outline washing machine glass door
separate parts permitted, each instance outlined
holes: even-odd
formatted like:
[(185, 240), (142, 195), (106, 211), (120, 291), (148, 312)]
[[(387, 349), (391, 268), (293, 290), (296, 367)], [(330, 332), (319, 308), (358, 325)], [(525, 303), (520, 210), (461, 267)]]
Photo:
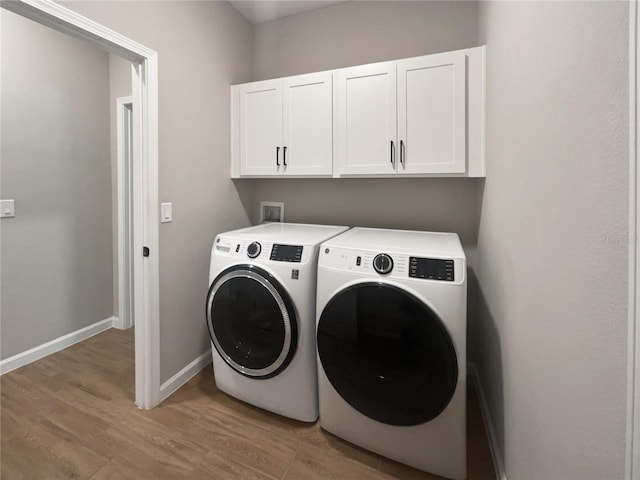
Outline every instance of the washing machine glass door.
[(375, 420), (391, 425), (408, 426), (424, 423), (436, 417), (444, 410), (454, 394), (457, 383), (458, 368), (455, 350), (451, 338), (438, 316), (423, 302), (405, 290), (390, 285), (369, 282), (354, 285), (337, 293), (324, 308), (319, 321), (317, 335), (318, 353), (322, 368), (333, 387), (354, 409)]
[(213, 345), (222, 358), (235, 370), (244, 375), (259, 379), (270, 378), (278, 374), (286, 368), (295, 353), (297, 342), (297, 321), (294, 308), (288, 293), (274, 277), (264, 270), (253, 265), (237, 265), (220, 273), (209, 289), (206, 311), (208, 328)]

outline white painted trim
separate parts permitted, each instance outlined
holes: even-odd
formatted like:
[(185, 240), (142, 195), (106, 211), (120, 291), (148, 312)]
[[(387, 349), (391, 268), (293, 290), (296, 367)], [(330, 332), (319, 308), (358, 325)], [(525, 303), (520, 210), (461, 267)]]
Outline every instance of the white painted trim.
[(7, 373), (57, 352), (111, 328), (117, 319), (113, 316), (103, 320), (38, 346), (8, 358), (0, 361), (0, 375)]
[[(134, 190), (134, 254), (134, 274), (135, 296), (134, 300), (136, 347), (136, 378), (142, 378), (141, 382), (136, 381), (136, 404), (141, 408), (152, 408), (160, 404), (160, 338), (159, 315), (159, 226), (160, 222), (158, 196), (158, 57), (154, 54), (146, 59), (144, 64), (132, 65), (133, 78), (134, 105), (139, 106), (134, 112), (134, 125), (141, 127), (138, 136), (134, 127), (134, 163), (142, 168), (141, 175), (136, 176), (134, 171), (134, 179), (140, 179), (145, 190), (137, 203)], [(149, 257), (142, 257), (142, 246), (148, 246), (151, 253)], [(143, 150), (136, 156), (136, 145)], [(142, 159), (138, 163), (135, 159)]]
[[(136, 403), (140, 408), (147, 409), (158, 405), (160, 396), (159, 277), (158, 154), (158, 57), (156, 52), (50, 0), (17, 0), (0, 2), (0, 8), (4, 8), (41, 24), (83, 40), (132, 61), (132, 80), (133, 102), (138, 108), (134, 109), (134, 216), (133, 221), (134, 243), (134, 269), (135, 363)], [(142, 257), (142, 246), (148, 246), (152, 255), (146, 259)]]
[(489, 444), (496, 472), (496, 476), (497, 480), (507, 480), (503, 459), (501, 457), (496, 435), (487, 401), (477, 367), (474, 362), (467, 362), (467, 373), (473, 380), (480, 403), (481, 410), (486, 431), (488, 436)]
[(212, 355), (211, 348), (182, 369), (177, 373), (161, 385), (160, 392), (160, 401), (163, 401), (185, 384), (205, 367), (212, 363)]
[(469, 48), (467, 56), (468, 67), (467, 74), (467, 164), (466, 177), (486, 177), (486, 46)]
[(230, 90), (230, 177), (233, 179), (240, 178), (240, 141), (239, 128), (240, 130), (239, 117), (240, 106), (239, 97), (239, 90), (238, 86), (231, 85)]
[(138, 62), (155, 55), (154, 51), (63, 6), (51, 0), (17, 0), (8, 2), (0, 2), (1, 7), (53, 29), (88, 42), (108, 51), (134, 62)]
[(640, 255), (640, 246), (638, 240), (640, 236), (640, 227), (638, 223), (640, 203), (638, 160), (638, 140), (639, 136), (637, 116), (638, 112), (638, 96), (637, 92), (639, 75), (638, 68), (638, 6), (636, 1), (630, 1), (629, 6), (629, 166), (629, 237), (628, 339), (627, 433), (625, 459), (625, 480), (640, 480), (640, 399), (638, 394), (640, 387), (640, 323), (638, 303), (640, 296), (640, 285), (638, 281), (640, 273), (640, 266), (638, 262)]
[[(126, 277), (132, 273), (132, 266), (125, 254), (126, 250), (125, 246), (128, 242), (127, 233), (129, 229), (126, 224), (125, 205), (130, 204), (129, 212), (131, 216), (131, 205), (132, 199), (124, 200), (127, 194), (126, 187), (131, 182), (126, 167), (127, 154), (124, 149), (129, 146), (125, 142), (124, 131), (125, 125), (124, 118), (128, 110), (133, 110), (133, 96), (116, 98), (116, 133), (117, 139), (116, 143), (117, 201), (117, 219), (118, 231), (117, 240), (118, 278), (118, 324), (113, 327), (120, 329), (127, 329), (133, 326), (131, 298), (133, 298), (132, 285), (132, 277), (128, 282)], [(127, 285), (130, 291), (127, 296)]]

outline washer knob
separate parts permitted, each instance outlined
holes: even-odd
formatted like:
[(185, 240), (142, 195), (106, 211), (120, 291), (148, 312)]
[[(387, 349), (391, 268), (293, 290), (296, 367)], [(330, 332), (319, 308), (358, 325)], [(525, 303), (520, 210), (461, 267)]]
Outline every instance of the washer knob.
[(393, 268), (393, 259), (389, 255), (385, 254), (378, 254), (374, 259), (373, 264), (374, 270), (378, 273), (383, 274), (387, 274), (391, 272)]
[(247, 254), (249, 258), (255, 258), (259, 255), (261, 251), (261, 247), (260, 243), (256, 242), (252, 242), (247, 248)]

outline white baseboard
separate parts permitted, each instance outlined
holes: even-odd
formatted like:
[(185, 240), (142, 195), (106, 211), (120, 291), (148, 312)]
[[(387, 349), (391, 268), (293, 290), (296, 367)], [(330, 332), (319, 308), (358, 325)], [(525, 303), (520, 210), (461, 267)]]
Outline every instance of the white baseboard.
[(91, 337), (97, 334), (109, 329), (113, 326), (115, 317), (108, 318), (43, 344), (8, 358), (0, 361), (0, 375), (2, 375), (52, 354)]
[(504, 466), (504, 462), (500, 454), (500, 450), (497, 442), (497, 438), (488, 406), (482, 383), (480, 379), (477, 367), (474, 362), (467, 362), (467, 374), (472, 377), (479, 399), (484, 423), (487, 433), (491, 452), (496, 472), (496, 476), (497, 480), (507, 480), (506, 474)]
[(212, 354), (210, 349), (190, 363), (161, 385), (160, 390), (160, 402), (162, 402), (186, 383), (204, 368), (212, 362)]

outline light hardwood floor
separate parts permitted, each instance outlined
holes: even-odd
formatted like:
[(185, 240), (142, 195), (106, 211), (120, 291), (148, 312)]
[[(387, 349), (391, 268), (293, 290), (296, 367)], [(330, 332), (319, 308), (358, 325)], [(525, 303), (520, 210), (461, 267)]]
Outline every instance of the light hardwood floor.
[[(440, 478), (399, 464), (349, 444), (321, 430), (318, 423), (309, 425), (274, 415), (231, 398), (215, 387), (210, 365), (157, 408), (149, 411), (138, 410), (134, 403), (134, 351), (133, 330), (123, 331), (112, 329), (46, 358), (0, 377), (1, 462), (1, 480), (27, 479), (44, 480), (64, 478), (100, 480), (183, 479), (231, 480), (410, 479), (436, 480)], [(496, 479), (476, 396), (472, 391), (468, 397), (468, 480)]]

